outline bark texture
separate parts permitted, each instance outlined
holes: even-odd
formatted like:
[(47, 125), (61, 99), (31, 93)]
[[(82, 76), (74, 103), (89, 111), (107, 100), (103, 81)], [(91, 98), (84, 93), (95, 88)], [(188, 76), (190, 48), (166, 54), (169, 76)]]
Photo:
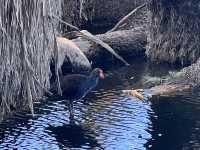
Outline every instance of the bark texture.
[[(125, 58), (129, 57), (144, 56), (145, 54), (145, 46), (147, 42), (146, 35), (142, 30), (124, 30), (122, 31), (117, 31), (109, 33), (97, 35), (98, 39), (99, 38), (106, 43), (107, 43), (121, 56)], [(106, 52), (108, 51), (106, 50), (101, 47), (87, 41), (79, 38), (80, 39), (75, 39), (74, 42), (78, 45), (88, 58), (91, 61), (96, 64), (101, 64), (112, 59), (113, 58), (110, 53)]]

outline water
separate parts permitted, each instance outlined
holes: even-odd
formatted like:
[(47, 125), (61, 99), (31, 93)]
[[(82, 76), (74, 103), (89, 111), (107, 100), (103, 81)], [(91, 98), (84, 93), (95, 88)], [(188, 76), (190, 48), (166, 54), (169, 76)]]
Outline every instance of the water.
[(106, 72), (106, 79), (102, 81), (96, 89), (90, 93), (81, 101), (75, 104), (75, 112), (76, 124), (70, 124), (69, 119), (68, 108), (63, 100), (58, 101), (50, 99), (46, 102), (42, 102), (39, 104), (35, 104), (36, 117), (32, 117), (28, 112), (19, 113), (12, 118), (0, 124), (0, 149), (31, 149), (35, 150), (46, 149), (52, 150), (63, 149), (70, 149), (74, 150), (81, 149), (86, 149), (127, 150), (175, 150), (200, 149), (200, 143), (200, 97), (198, 90), (183, 93), (168, 97), (160, 97), (144, 103), (133, 97), (122, 95), (120, 91), (124, 89), (147, 87), (146, 79), (148, 76), (161, 77), (166, 75), (168, 70), (166, 67), (160, 66), (153, 67), (140, 61), (137, 65), (133, 65), (129, 67), (115, 67), (110, 71)]

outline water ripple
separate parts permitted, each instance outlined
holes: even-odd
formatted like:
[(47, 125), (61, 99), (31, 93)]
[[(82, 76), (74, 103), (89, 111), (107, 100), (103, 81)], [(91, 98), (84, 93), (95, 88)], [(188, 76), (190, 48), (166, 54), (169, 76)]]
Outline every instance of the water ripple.
[(35, 104), (35, 117), (32, 117), (28, 114), (19, 113), (7, 122), (0, 125), (0, 132), (1, 140), (0, 149), (12, 149), (16, 148), (21, 149), (47, 149), (51, 150), (62, 149), (74, 149), (78, 148), (85, 149), (91, 149), (93, 148), (111, 150), (111, 149), (124, 150), (133, 150), (137, 149), (141, 150), (145, 149), (145, 143), (151, 138), (151, 134), (149, 132), (149, 126), (151, 127), (150, 115), (153, 115), (150, 105), (139, 101), (135, 98), (125, 96), (120, 93), (121, 89), (125, 89), (130, 87), (132, 83), (128, 83), (130, 79), (126, 79), (126, 75), (115, 76), (117, 72), (113, 72), (110, 77), (106, 78), (95, 91), (93, 91), (82, 100), (74, 104), (75, 112), (76, 124), (70, 124), (69, 119), (68, 106), (64, 100), (60, 101), (52, 100), (39, 104)]

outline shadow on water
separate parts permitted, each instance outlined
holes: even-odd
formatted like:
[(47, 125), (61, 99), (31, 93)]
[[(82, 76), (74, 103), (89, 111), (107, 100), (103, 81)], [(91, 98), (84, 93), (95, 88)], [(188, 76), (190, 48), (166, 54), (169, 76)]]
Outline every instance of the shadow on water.
[(50, 126), (46, 129), (49, 134), (54, 137), (55, 137), (59, 144), (61, 149), (66, 148), (81, 148), (83, 147), (93, 149), (98, 148), (96, 147), (103, 149), (100, 145), (96, 139), (95, 132), (91, 130), (92, 129), (83, 125), (71, 124), (67, 124), (69, 125), (57, 126), (59, 127)]
[(166, 75), (169, 69), (165, 66), (151, 66), (141, 60), (128, 67), (118, 67), (114, 65), (111, 70), (106, 72), (106, 79), (99, 84), (97, 88), (88, 94), (85, 98), (74, 105), (76, 124), (70, 124), (68, 111), (68, 107), (65, 100), (60, 100), (55, 98), (51, 98), (38, 104), (34, 104), (35, 113), (35, 117), (31, 117), (29, 113), (24, 112), (18, 113), (13, 117), (5, 121), (0, 124), (0, 149), (29, 149), (34, 150), (47, 149), (51, 150), (68, 149), (102, 149), (111, 150), (115, 149), (120, 150), (143, 150), (147, 149), (154, 150), (171, 150), (199, 148), (200, 138), (200, 109), (200, 96), (198, 90), (191, 92), (180, 93), (179, 95), (162, 97), (145, 103), (138, 100), (136, 98), (123, 95), (120, 91), (125, 89), (138, 88), (142, 88), (146, 86), (146, 80), (150, 77), (162, 77)]

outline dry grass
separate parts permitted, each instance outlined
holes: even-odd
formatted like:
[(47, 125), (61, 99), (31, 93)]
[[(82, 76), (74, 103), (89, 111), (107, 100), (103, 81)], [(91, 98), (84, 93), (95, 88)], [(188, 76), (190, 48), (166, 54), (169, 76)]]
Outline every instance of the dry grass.
[(52, 25), (58, 29), (59, 29), (59, 25), (53, 20), (48, 17), (52, 14), (57, 16), (61, 16), (61, 0), (4, 0), (0, 0), (1, 5), (0, 6), (0, 99), (1, 109), (0, 109), (2, 116), (3, 116), (9, 112), (11, 107), (18, 108), (22, 109), (29, 106), (33, 113), (33, 100), (36, 100), (41, 97), (44, 93), (44, 89), (50, 87), (49, 83), (50, 71), (49, 65), (51, 60), (50, 59), (53, 53), (54, 43), (54, 39)]
[(190, 0), (188, 1), (184, 1), (176, 0), (178, 1), (170, 0), (163, 0), (165, 1), (157, 0), (151, 0), (150, 7), (151, 16), (150, 19), (151, 21), (149, 33), (149, 43), (148, 47), (147, 54), (151, 60), (156, 61), (164, 61), (172, 63), (178, 63), (183, 65), (190, 64), (196, 61), (200, 55), (200, 25), (199, 27), (200, 21), (200, 10), (197, 3)]

